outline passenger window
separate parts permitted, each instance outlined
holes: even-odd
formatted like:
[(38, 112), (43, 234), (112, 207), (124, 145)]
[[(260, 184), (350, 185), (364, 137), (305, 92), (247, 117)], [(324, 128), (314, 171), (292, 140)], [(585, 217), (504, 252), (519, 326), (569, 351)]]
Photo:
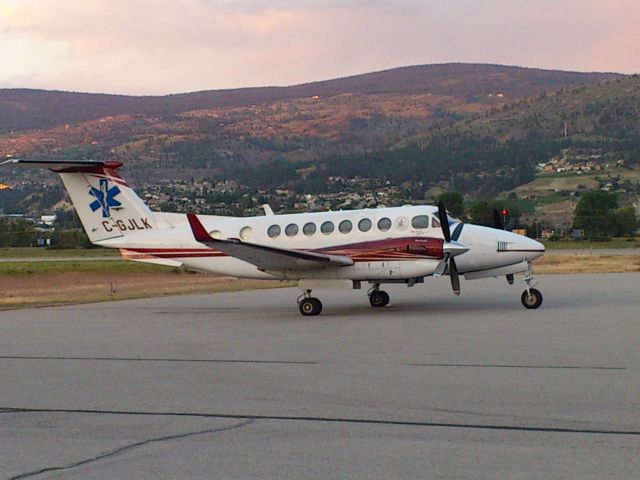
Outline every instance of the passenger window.
[(412, 227), (416, 229), (424, 229), (429, 227), (429, 216), (427, 215), (421, 215), (413, 217), (411, 224), (412, 222)]
[(305, 224), (303, 227), (303, 233), (308, 236), (315, 234), (316, 230), (316, 226), (315, 224), (310, 222), (310, 223)]
[(322, 233), (326, 235), (327, 235), (331, 234), (334, 230), (334, 226), (333, 222), (329, 221), (325, 221), (327, 222), (322, 223), (321, 228), (320, 227)]
[(292, 223), (292, 224), (287, 225), (285, 229), (285, 234), (288, 236), (292, 237), (298, 234), (298, 230), (299, 230), (297, 225)]
[(362, 218), (358, 223), (358, 229), (363, 232), (367, 232), (368, 231), (372, 228), (372, 224), (371, 220), (367, 218)]
[(432, 217), (431, 224), (432, 228), (441, 228), (441, 225), (437, 217)]
[(251, 227), (247, 226), (244, 226), (240, 231), (240, 238), (245, 241), (250, 239), (252, 235), (252, 231)]
[(387, 231), (391, 229), (392, 223), (390, 219), (385, 217), (380, 219), (377, 224), (379, 230), (382, 231)]
[(347, 234), (353, 229), (352, 222), (348, 220), (343, 220), (339, 225), (339, 231), (344, 234)]
[(270, 238), (274, 238), (278, 237), (281, 233), (281, 227), (278, 225), (272, 225), (268, 228), (267, 233)]

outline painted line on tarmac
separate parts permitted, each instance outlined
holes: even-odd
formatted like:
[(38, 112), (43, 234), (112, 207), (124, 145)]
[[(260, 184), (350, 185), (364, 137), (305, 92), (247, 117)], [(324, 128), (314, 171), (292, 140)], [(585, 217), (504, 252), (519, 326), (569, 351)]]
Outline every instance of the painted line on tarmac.
[(627, 370), (627, 367), (597, 366), (583, 366), (561, 365), (529, 365), (507, 364), (459, 364), (437, 363), (412, 363), (406, 365), (420, 367), (451, 367), (474, 368), (503, 368), (526, 369), (558, 369), (581, 370)]
[[(0, 355), (0, 360), (40, 360), (73, 361), (136, 362), (162, 362), (185, 363), (236, 363), (259, 364), (281, 364), (304, 365), (317, 365), (321, 363), (316, 361), (276, 360), (246, 359), (213, 359), (197, 358), (193, 359), (185, 358), (165, 358), (153, 357), (149, 358), (139, 357), (99, 357), (53, 356), (38, 356)], [(410, 363), (398, 365), (402, 366), (436, 368), (494, 368), (517, 369), (552, 369), (626, 371), (629, 367), (605, 366), (550, 365), (495, 364), (466, 364), (444, 363)]]
[(56, 360), (71, 361), (75, 360), (86, 361), (109, 362), (164, 362), (187, 363), (263, 363), (281, 365), (317, 365), (319, 362), (313, 362), (290, 360), (256, 360), (201, 358), (149, 358), (127, 357), (51, 357), (31, 356), (9, 355), (0, 355), (0, 360)]
[(192, 359), (170, 358), (151, 358), (129, 357), (76, 357), (54, 356), (0, 356), (0, 360), (38, 360), (81, 361), (92, 361), (135, 362), (163, 362), (186, 363), (231, 363), (254, 364), (282, 364), (305, 365), (315, 365), (319, 362), (307, 361), (271, 360), (237, 359)]
[(336, 417), (303, 416), (265, 415), (239, 414), (227, 414), (200, 412), (161, 412), (114, 410), (80, 409), (19, 408), (13, 407), (0, 407), (0, 413), (48, 413), (114, 415), (131, 416), (159, 416), (182, 417), (211, 418), (247, 420), (274, 420), (325, 423), (351, 424), (440, 428), (490, 430), (523, 432), (582, 434), (609, 435), (621, 435), (640, 436), (640, 431), (626, 430), (613, 430), (582, 428), (572, 428), (533, 426), (499, 425), (491, 424), (414, 421), (388, 420), (376, 419)]

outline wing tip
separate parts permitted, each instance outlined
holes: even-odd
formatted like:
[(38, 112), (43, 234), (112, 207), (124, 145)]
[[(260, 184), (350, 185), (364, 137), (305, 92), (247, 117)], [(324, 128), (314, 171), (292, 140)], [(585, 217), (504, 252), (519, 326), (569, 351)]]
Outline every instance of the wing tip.
[(196, 241), (201, 242), (210, 242), (214, 241), (202, 224), (195, 213), (187, 213), (187, 218), (192, 231), (192, 233)]

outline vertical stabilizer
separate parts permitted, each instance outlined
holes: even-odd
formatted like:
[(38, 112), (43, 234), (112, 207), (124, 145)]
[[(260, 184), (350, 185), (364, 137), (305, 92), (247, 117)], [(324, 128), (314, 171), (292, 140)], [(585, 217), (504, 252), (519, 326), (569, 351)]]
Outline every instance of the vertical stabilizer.
[(47, 168), (59, 174), (71, 198), (74, 207), (90, 240), (96, 242), (123, 236), (129, 233), (157, 229), (157, 224), (155, 216), (143, 201), (115, 170), (123, 164), (119, 162), (67, 161), (30, 161), (13, 159), (3, 164), (13, 163), (23, 167), (38, 168)]

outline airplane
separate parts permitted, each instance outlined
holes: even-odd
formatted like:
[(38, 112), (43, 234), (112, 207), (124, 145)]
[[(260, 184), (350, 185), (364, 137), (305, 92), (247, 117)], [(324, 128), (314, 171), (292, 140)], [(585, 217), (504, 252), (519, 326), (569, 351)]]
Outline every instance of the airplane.
[[(423, 283), (425, 278), (449, 276), (453, 293), (460, 295), (460, 275), (469, 280), (505, 276), (509, 284), (514, 284), (514, 274), (522, 274), (526, 287), (521, 296), (522, 305), (528, 309), (538, 309), (544, 300), (533, 276), (532, 261), (546, 253), (544, 245), (532, 239), (501, 229), (465, 223), (448, 215), (444, 204), (286, 214), (275, 214), (267, 205), (263, 216), (239, 217), (153, 212), (116, 171), (124, 164), (116, 161), (68, 160), (32, 160), (10, 159), (0, 164), (31, 168), (44, 168), (59, 174), (91, 242), (102, 247), (118, 248), (124, 258), (136, 261), (172, 266), (242, 278), (297, 281), (301, 292), (297, 300), (300, 313), (305, 316), (319, 315), (323, 307), (321, 301), (311, 295), (314, 289), (337, 288), (361, 289), (363, 284), (369, 286), (367, 293), (371, 307), (384, 307), (390, 303), (389, 294), (379, 288), (384, 284), (404, 284), (408, 287)], [(497, 228), (500, 217), (494, 211)]]

